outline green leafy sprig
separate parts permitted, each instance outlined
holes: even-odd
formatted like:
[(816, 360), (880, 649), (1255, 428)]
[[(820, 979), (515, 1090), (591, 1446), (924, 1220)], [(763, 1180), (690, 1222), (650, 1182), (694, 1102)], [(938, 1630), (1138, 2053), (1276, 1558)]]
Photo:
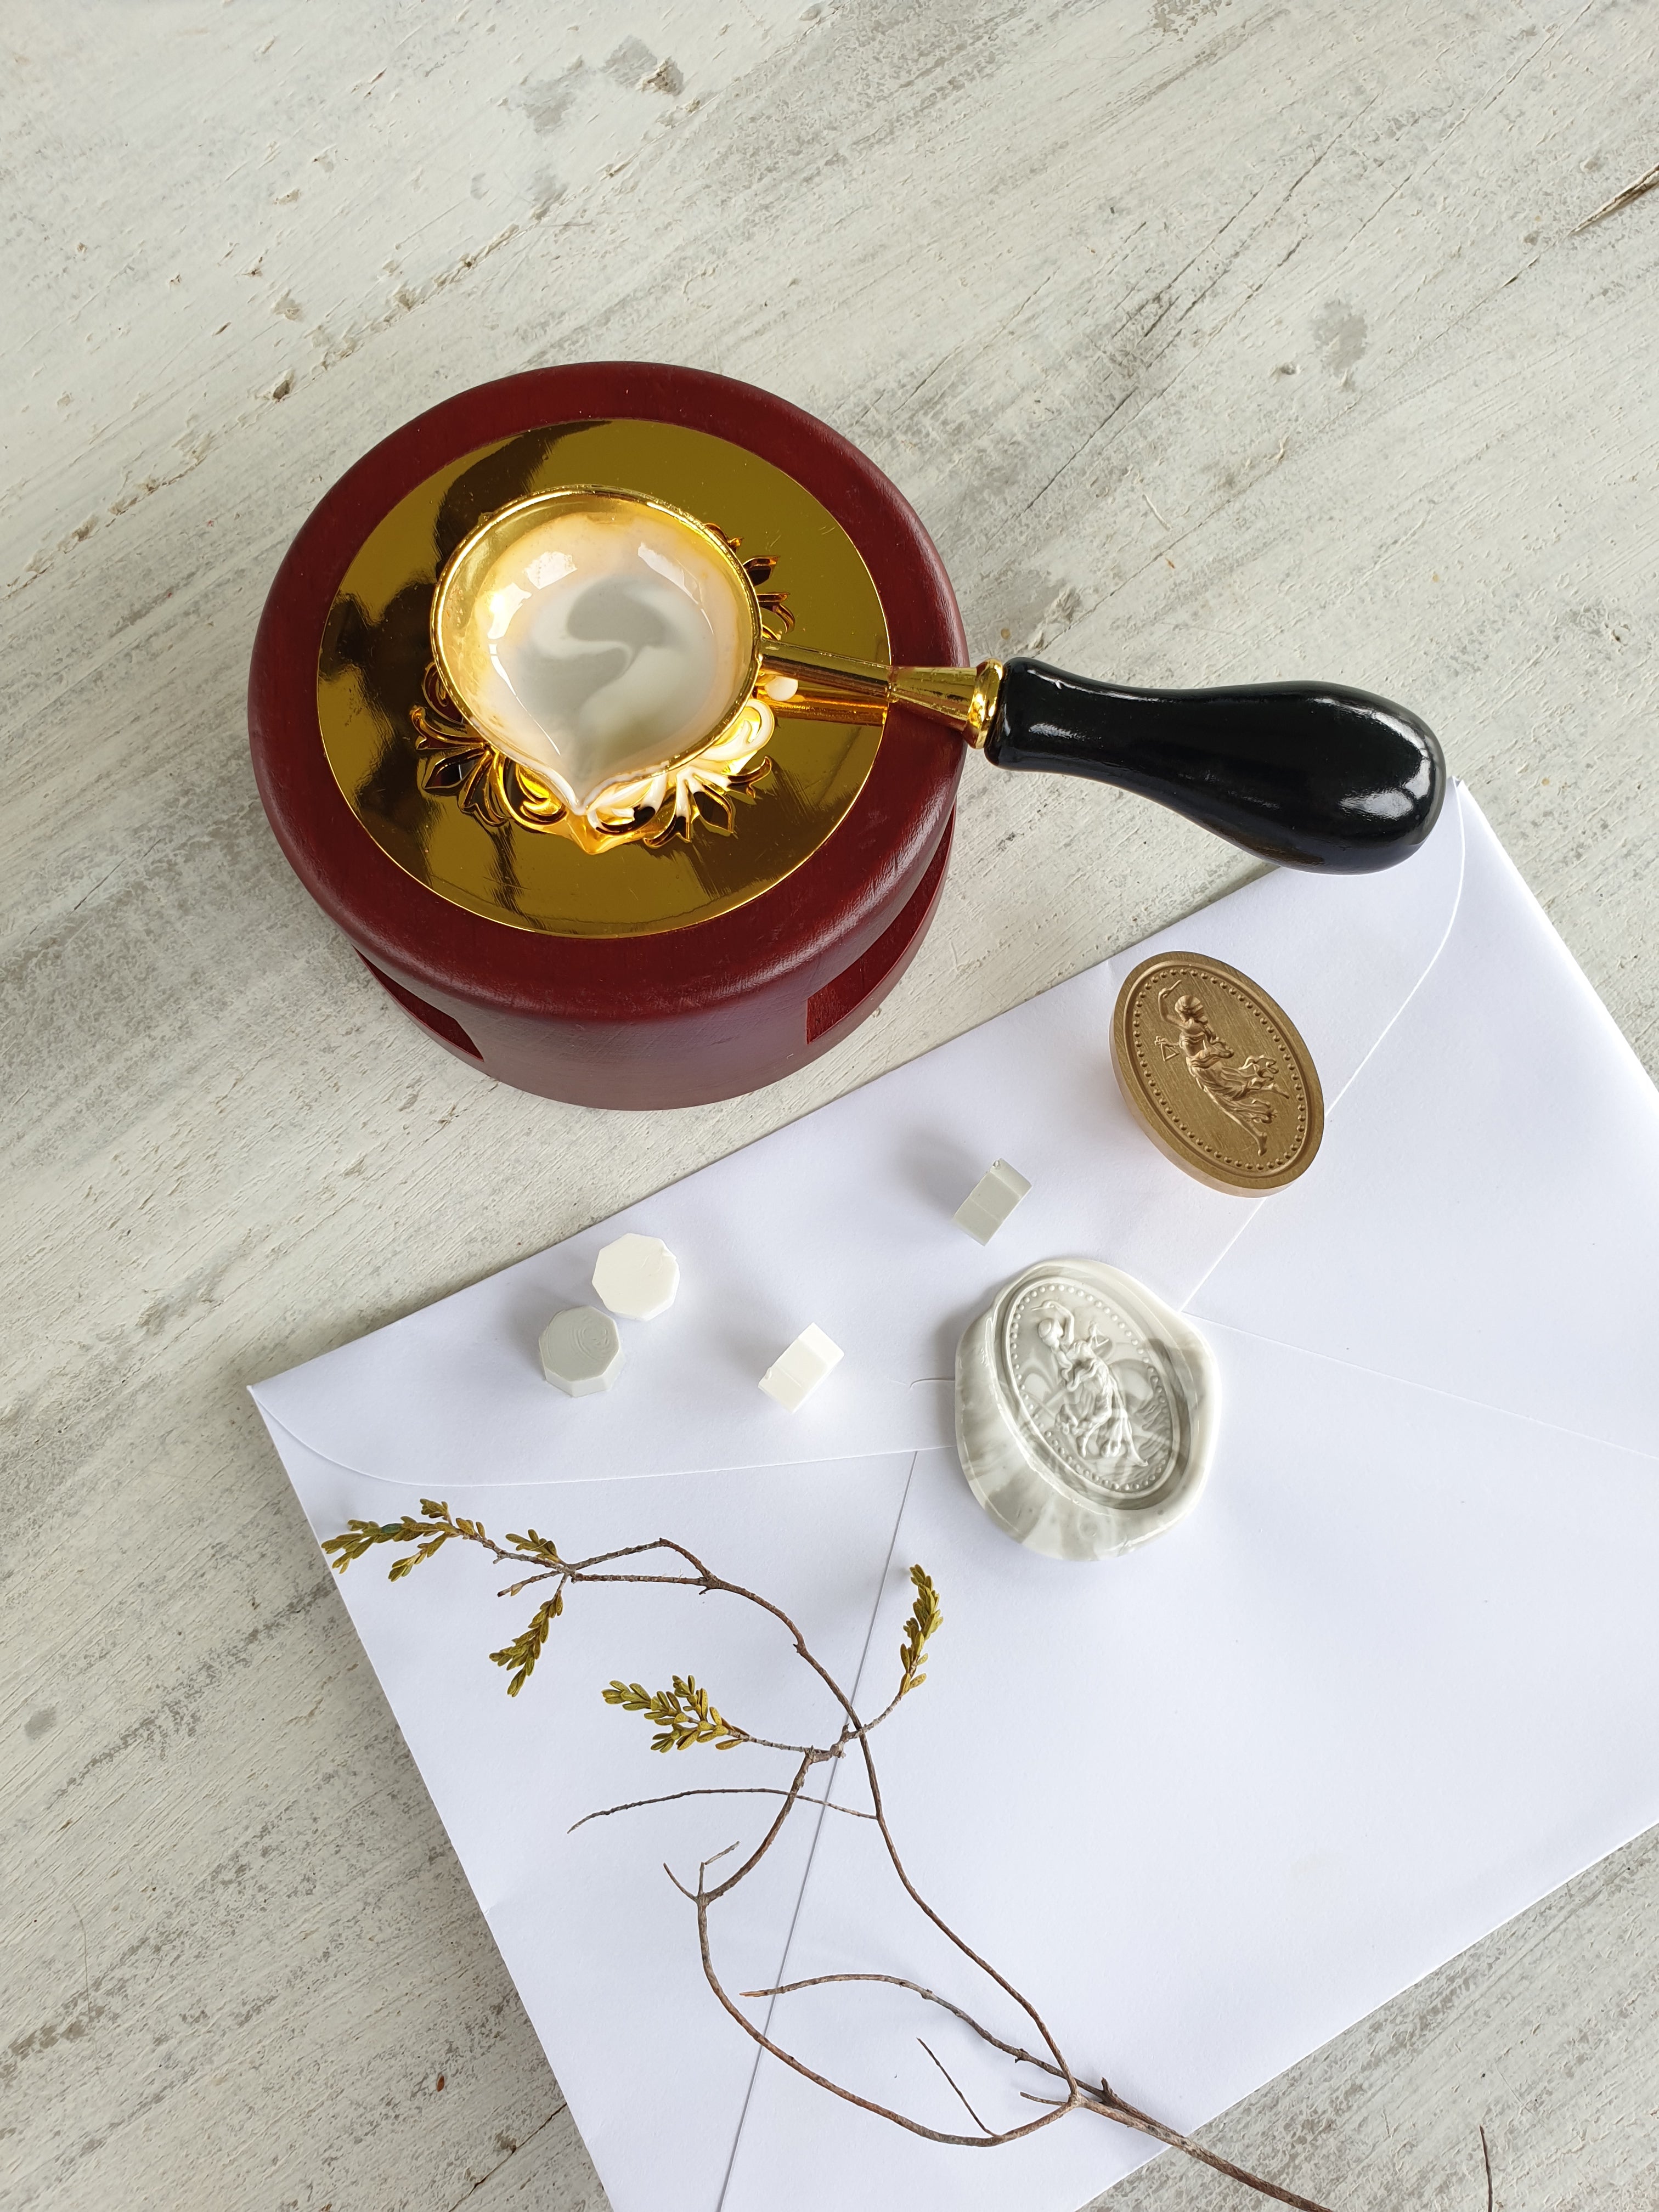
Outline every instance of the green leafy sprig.
[(651, 1749), (664, 1753), (713, 1742), (719, 1750), (731, 1749), (750, 1739), (726, 1720), (712, 1703), (707, 1691), (689, 1676), (673, 1676), (672, 1689), (651, 1692), (637, 1683), (629, 1684), (615, 1680), (601, 1693), (605, 1703), (628, 1711), (642, 1712), (661, 1732), (653, 1738)]
[(910, 1577), (915, 1594), (900, 1648), (902, 1678), (897, 1697), (902, 1698), (926, 1680), (922, 1668), (929, 1640), (942, 1623), (942, 1613), (937, 1590), (928, 1573), (919, 1565), (912, 1565)]
[(416, 1565), (431, 1559), (453, 1537), (490, 1545), (482, 1523), (453, 1516), (446, 1502), (422, 1498), (420, 1508), (424, 1520), (406, 1514), (400, 1521), (380, 1523), (361, 1519), (351, 1519), (345, 1532), (324, 1540), (323, 1548), (337, 1571), (342, 1572), (378, 1544), (414, 1542), (418, 1549), (392, 1565), (388, 1578), (395, 1581), (407, 1576)]
[(515, 1697), (532, 1672), (545, 1644), (550, 1624), (563, 1612), (563, 1593), (562, 1588), (539, 1607), (520, 1634), (504, 1647), (489, 1655), (496, 1665), (516, 1669), (507, 1685), (507, 1695)]
[(515, 1697), (532, 1672), (544, 1648), (551, 1623), (563, 1612), (563, 1589), (569, 1572), (554, 1542), (532, 1528), (523, 1534), (508, 1533), (505, 1547), (489, 1537), (482, 1522), (453, 1515), (447, 1501), (421, 1500), (422, 1520), (407, 1515), (398, 1521), (379, 1523), (362, 1519), (351, 1519), (345, 1531), (324, 1540), (323, 1550), (340, 1573), (374, 1547), (387, 1543), (413, 1543), (416, 1549), (392, 1563), (387, 1578), (396, 1582), (433, 1557), (453, 1538), (480, 1545), (500, 1560), (520, 1562), (538, 1571), (507, 1587), (501, 1595), (515, 1595), (529, 1583), (557, 1574), (560, 1586), (539, 1607), (521, 1632), (502, 1649), (489, 1655), (496, 1665), (514, 1669), (507, 1692)]

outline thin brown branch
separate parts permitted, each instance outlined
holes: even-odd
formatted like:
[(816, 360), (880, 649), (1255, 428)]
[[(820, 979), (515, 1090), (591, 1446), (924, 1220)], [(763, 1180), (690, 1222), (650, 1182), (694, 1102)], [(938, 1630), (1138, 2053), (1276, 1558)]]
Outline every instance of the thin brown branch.
[(740, 1847), (738, 1842), (735, 1841), (699, 1863), (696, 1892), (689, 1891), (672, 1874), (665, 1863), (664, 1869), (676, 1887), (695, 1904), (703, 1896), (705, 1878), (708, 1868)]
[[(1022, 2063), (1033, 2063), (1066, 2083), (1066, 2097), (1048, 2106), (1042, 2118), (1013, 2130), (973, 2137), (947, 2136), (826, 2080), (756, 2029), (726, 1994), (713, 1968), (708, 1928), (708, 1907), (733, 1886), (734, 1877), (710, 1893), (700, 1883), (697, 1904), (701, 1948), (706, 1980), (726, 2009), (762, 2047), (822, 2087), (928, 2139), (974, 2148), (996, 2147), (1041, 2129), (1074, 2108), (1088, 2109), (1160, 2142), (1296, 2212), (1328, 2212), (1328, 2209), (1234, 2164), (1116, 2097), (1103, 2081), (1098, 2097), (1081, 2088), (1035, 2007), (961, 1939), (925, 1901), (908, 1878), (885, 1820), (872, 1756), (862, 1734), (860, 1740), (877, 1823), (895, 1871), (914, 1903), (953, 1945), (995, 1981), (1036, 2026), (1054, 2059), (1052, 2063), (996, 2036), (960, 2008), (921, 1984), (897, 1977), (871, 1975), (826, 1976), (780, 1987), (776, 1994), (835, 1980), (878, 1980), (908, 1989), (954, 2014), (985, 2040)], [(786, 1805), (768, 1837), (740, 1871), (746, 1871), (763, 1855), (793, 1807)]]
[(942, 2075), (975, 2124), (988, 2136), (993, 2132), (971, 2105), (952, 2075), (923, 2039), (918, 2037), (917, 2040), (922, 2049)]
[(794, 1755), (806, 1757), (815, 1765), (838, 1754), (817, 1747), (773, 1741), (752, 1735), (741, 1729), (735, 1729), (732, 1732), (740, 1741), (754, 1747), (776, 1750)]
[[(916, 1906), (952, 1946), (1002, 1989), (1034, 2026), (1070, 2092), (1076, 2083), (1055, 2039), (1030, 2001), (948, 1925), (921, 1896), (909, 1879), (887, 1824), (867, 1732), (849, 1696), (811, 1651), (799, 1628), (781, 1608), (757, 1594), (714, 1574), (698, 1558), (671, 1540), (659, 1539), (658, 1545), (685, 1559), (709, 1589), (720, 1589), (752, 1603), (770, 1614), (787, 1630), (802, 1660), (819, 1678), (845, 1713), (849, 1726), (842, 1741), (856, 1740), (865, 1765), (874, 1816), (888, 1856), (902, 1888)], [(708, 1896), (711, 1905), (742, 1880), (769, 1849), (793, 1807), (793, 1798), (749, 1860)], [(804, 1776), (797, 1776), (796, 1796)]]
[(860, 1737), (867, 1735), (882, 1724), (896, 1709), (902, 1701), (906, 1691), (902, 1686), (884, 1708), (872, 1719), (862, 1723), (858, 1730), (851, 1732)]
[(1659, 185), (1659, 166), (1656, 166), (1593, 211), (1575, 226), (1569, 235), (1576, 235), (1607, 216), (1620, 210)]
[[(571, 1569), (571, 1578), (585, 1584), (641, 1584), (696, 1589), (705, 1587), (700, 1576), (654, 1575), (633, 1573), (617, 1574), (591, 1572), (584, 1566)], [(647, 1549), (653, 1547), (638, 1547), (632, 1549)]]
[(548, 1566), (542, 1571), (502, 1588), (496, 1592), (497, 1597), (510, 1597), (549, 1579), (569, 1578), (567, 1570), (561, 1566)]
[(1330, 2212), (1330, 2209), (1310, 2198), (1287, 2189), (1209, 2150), (1193, 2139), (1155, 2120), (1117, 2096), (1103, 2080), (1098, 2100), (1090, 2093), (1084, 2093), (1080, 2108), (1094, 2112), (1155, 2139), (1271, 2200), (1291, 2208), (1293, 2212)]
[[(1245, 2170), (1127, 2104), (1103, 2082), (1099, 2096), (1085, 2089), (1076, 2100), (1079, 2108), (1093, 2112), (1148, 2135), (1277, 2201), (1302, 2209), (1300, 2212), (1325, 2212), (1327, 2209)], [(839, 1982), (872, 1982), (902, 1988), (951, 2014), (986, 2042), (1020, 2063), (1031, 2064), (1060, 2080), (1065, 2078), (1050, 2062), (994, 2034), (967, 2011), (938, 1992), (909, 1978), (884, 1974), (847, 1972), (814, 1977), (763, 1990), (743, 1992), (746, 1997), (777, 1996), (812, 1987)], [(1052, 2111), (1071, 2110), (1074, 2099), (1046, 2100), (1022, 2091), (1022, 2098)]]
[[(813, 1753), (804, 1757), (791, 1784), (783, 1794), (785, 1802), (763, 1838), (733, 1874), (707, 1895), (709, 1902), (726, 1893), (754, 1869), (769, 1850), (799, 1800), (807, 1773), (815, 1761)], [(705, 1893), (700, 1874), (698, 1896), (700, 1901), (704, 1899)]]
[(713, 1966), (708, 1927), (708, 1910), (715, 1893), (700, 1893), (696, 1899), (700, 1946), (705, 1978), (721, 2007), (754, 2043), (794, 2072), (834, 2096), (922, 2138), (951, 2147), (988, 2148), (1020, 2140), (1043, 2129), (1084, 2101), (1085, 2093), (1079, 2089), (1066, 2102), (1045, 2113), (1042, 2118), (1000, 2133), (969, 2136), (946, 2133), (928, 2127), (902, 2113), (869, 2100), (821, 2075), (775, 2042), (744, 2015), (722, 1986)]
[[(581, 1817), (567, 1832), (572, 1833), (588, 1822), (632, 1810), (697, 1796), (763, 1796), (786, 1798), (790, 1794), (782, 1789), (758, 1785), (695, 1788), (600, 1808)], [(815, 1799), (803, 1796), (797, 1802), (872, 1821), (875, 1815), (861, 1809), (842, 1806), (828, 1799)]]
[(839, 1983), (878, 1983), (906, 1990), (956, 2017), (987, 2043), (1019, 2063), (1031, 2063), (1062, 2080), (1060, 2069), (1051, 2063), (996, 2035), (960, 2006), (934, 1990), (909, 1978), (882, 1973), (848, 1972), (816, 1976), (768, 1989), (740, 1992), (746, 1998), (775, 1997), (814, 1987)]
[(1490, 2151), (1484, 2125), (1480, 2125), (1479, 2131), (1484, 2161), (1486, 2197), (1486, 2212), (1493, 2212), (1494, 2200), (1494, 2190)]
[(1055, 2068), (1070, 2094), (1077, 2088), (1077, 2081), (1053, 2034), (1034, 2005), (1013, 1984), (951, 1929), (916, 1890), (904, 1867), (887, 1821), (872, 1754), (867, 1739), (860, 1736), (860, 1751), (864, 1761), (873, 1811), (887, 1855), (902, 1888), (922, 1914), (961, 1953), (997, 1984), (1030, 2021), (1051, 2055)]
[[(885, 1820), (878, 1778), (864, 1726), (852, 1699), (811, 1651), (799, 1626), (781, 1607), (754, 1592), (716, 1575), (685, 1547), (668, 1539), (658, 1539), (656, 1547), (673, 1552), (692, 1567), (706, 1589), (720, 1589), (753, 1604), (779, 1621), (792, 1637), (798, 1654), (825, 1686), (845, 1713), (849, 1727), (842, 1737), (855, 1736), (864, 1759), (874, 1817), (890, 1860), (903, 1889), (919, 1910), (960, 1953), (1001, 1988), (1033, 2024), (1070, 2093), (1078, 2086), (1056, 2040), (1030, 2001), (974, 1949), (927, 1903), (910, 1881)], [(706, 1919), (706, 1907), (730, 1892), (767, 1853), (798, 1800), (806, 1769), (805, 1761), (786, 1802), (766, 1836), (738, 1869), (708, 1894), (699, 1916)]]

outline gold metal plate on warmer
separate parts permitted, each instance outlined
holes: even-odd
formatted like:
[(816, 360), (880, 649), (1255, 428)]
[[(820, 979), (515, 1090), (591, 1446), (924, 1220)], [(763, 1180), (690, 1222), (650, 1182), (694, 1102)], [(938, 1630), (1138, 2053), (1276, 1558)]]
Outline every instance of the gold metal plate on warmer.
[(505, 819), (482, 819), (453, 795), (422, 790), (414, 715), (422, 711), (432, 594), (447, 557), (485, 514), (532, 493), (593, 483), (639, 490), (689, 511), (738, 544), (742, 559), (774, 556), (773, 584), (793, 620), (790, 642), (885, 665), (891, 654), (882, 605), (862, 556), (830, 511), (782, 470), (728, 441), (677, 425), (623, 419), (551, 426), (476, 449), (428, 477), (382, 518), (351, 561), (329, 614), (318, 663), (317, 705), (323, 744), (336, 781), (363, 829), (398, 866), (446, 901), (510, 927), (568, 937), (623, 936), (670, 930), (738, 908), (781, 882), (825, 842), (858, 796), (877, 755), (882, 724), (781, 720), (767, 746), (772, 769), (735, 798), (730, 833), (704, 823), (693, 837), (656, 850), (639, 842), (597, 854)]
[(1232, 967), (1203, 956), (1176, 953), (1155, 957), (1133, 969), (1119, 994), (1112, 1019), (1112, 1061), (1123, 1097), (1155, 1144), (1182, 1169), (1213, 1188), (1234, 1193), (1271, 1192), (1297, 1179), (1312, 1162), (1323, 1135), (1323, 1096), (1311, 1055), (1289, 1018), (1261, 988)]

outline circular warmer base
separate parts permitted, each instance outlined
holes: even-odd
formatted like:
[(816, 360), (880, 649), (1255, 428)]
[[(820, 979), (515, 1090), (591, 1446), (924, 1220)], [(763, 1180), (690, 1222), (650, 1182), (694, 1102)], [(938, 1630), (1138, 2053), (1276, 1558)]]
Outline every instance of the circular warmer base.
[[(255, 775), (272, 827), (302, 883), (355, 945), (383, 986), (434, 1037), (493, 1077), (539, 1094), (590, 1105), (647, 1108), (702, 1103), (770, 1083), (825, 1050), (878, 1006), (926, 931), (944, 876), (963, 742), (951, 729), (902, 711), (891, 714), (861, 788), (831, 830), (783, 879), (743, 903), (642, 934), (565, 935), (527, 928), (453, 902), (398, 865), (364, 828), (331, 767), (319, 722), (319, 659), (337, 593), (359, 551), (396, 506), (478, 447), (555, 425), (627, 421), (677, 424), (731, 441), (786, 471), (833, 516), (868, 568), (896, 665), (961, 665), (966, 644), (943, 564), (908, 503), (872, 465), (823, 423), (756, 388), (689, 370), (625, 363), (537, 371), (464, 393), (406, 425), (364, 457), (325, 498), (296, 538), (273, 585), (255, 645), (248, 699)], [(383, 739), (387, 777), (403, 775), (413, 738), (388, 717)], [(399, 619), (422, 623), (430, 583), (415, 590)]]
[(749, 1031), (741, 1054), (729, 1047), (708, 1056), (662, 1055), (651, 1066), (630, 1057), (620, 1066), (596, 1064), (590, 1038), (574, 1052), (552, 1024), (470, 1012), (471, 1032), (456, 1016), (398, 982), (362, 955), (370, 973), (413, 1020), (459, 1058), (518, 1088), (575, 1104), (614, 1107), (670, 1107), (708, 1103), (772, 1083), (822, 1055), (872, 1014), (902, 976), (925, 935), (943, 885), (954, 825), (948, 818), (940, 844), (921, 882), (896, 919), (868, 950), (806, 1000), (802, 1021), (781, 1022), (769, 1035), (756, 1026)]

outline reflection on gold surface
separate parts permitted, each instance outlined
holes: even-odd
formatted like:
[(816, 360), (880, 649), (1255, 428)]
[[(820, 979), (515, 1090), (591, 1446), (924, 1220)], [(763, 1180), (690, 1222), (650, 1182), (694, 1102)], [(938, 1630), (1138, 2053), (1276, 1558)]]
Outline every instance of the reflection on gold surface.
[(890, 658), (886, 626), (873, 582), (854, 544), (824, 507), (781, 470), (726, 441), (675, 425), (623, 420), (553, 426), (473, 451), (434, 474), (389, 511), (351, 561), (325, 624), (316, 684), (319, 727), (331, 768), (360, 823), (397, 865), (446, 900), (506, 925), (564, 936), (620, 936), (678, 927), (740, 906), (788, 876), (832, 833), (861, 789), (881, 739), (882, 722), (788, 718), (772, 730), (732, 730), (732, 758), (713, 763), (704, 787), (690, 785), (649, 842), (629, 830), (548, 836), (560, 796), (526, 768), (483, 747), (429, 672), (428, 623), (435, 580), (453, 552), (486, 515), (530, 494), (596, 483), (634, 489), (703, 518), (738, 547), (752, 580), (780, 586), (759, 594), (769, 632), (792, 620), (790, 644), (882, 665)]
[(448, 796), (488, 826), (568, 836), (588, 854), (599, 854), (637, 841), (653, 849), (691, 836), (701, 826), (727, 836), (736, 828), (735, 805), (772, 772), (766, 749), (776, 723), (765, 701), (748, 699), (712, 744), (672, 768), (609, 789), (586, 812), (573, 811), (548, 782), (508, 752), (496, 750), (453, 702), (434, 663), (425, 672), (422, 702), (410, 712), (416, 735), (419, 787), (428, 796)]

